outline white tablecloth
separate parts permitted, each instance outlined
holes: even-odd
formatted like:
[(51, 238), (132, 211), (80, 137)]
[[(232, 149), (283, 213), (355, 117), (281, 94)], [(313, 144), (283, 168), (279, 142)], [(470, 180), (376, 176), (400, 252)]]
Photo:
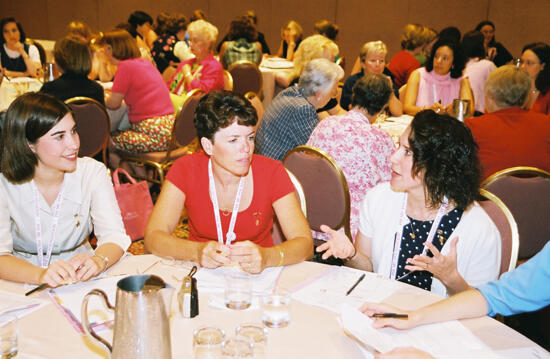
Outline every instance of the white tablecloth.
[(8, 81), (5, 77), (0, 85), (0, 111), (5, 111), (14, 100), (20, 95), (27, 92), (34, 91), (39, 91), (43, 84), (38, 80), (34, 78), (24, 77), (20, 77), (18, 78), (11, 78)]

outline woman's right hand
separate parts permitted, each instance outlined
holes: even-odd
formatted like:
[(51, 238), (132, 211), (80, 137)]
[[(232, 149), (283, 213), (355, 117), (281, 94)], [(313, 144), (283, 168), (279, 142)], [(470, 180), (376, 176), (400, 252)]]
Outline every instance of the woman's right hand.
[(333, 255), (336, 258), (340, 258), (344, 259), (349, 258), (355, 254), (356, 250), (353, 244), (349, 238), (342, 232), (336, 231), (325, 225), (322, 225), (320, 228), (323, 232), (328, 234), (330, 237), (330, 239), (321, 245), (316, 248), (316, 252), (324, 252), (321, 259), (326, 259)]
[(44, 283), (53, 288), (65, 284), (78, 281), (76, 277), (76, 270), (72, 265), (67, 262), (60, 260), (51, 263), (44, 271), (40, 279), (40, 283)]
[(393, 313), (402, 314), (407, 314), (409, 315), (408, 319), (386, 318), (373, 318), (373, 328), (394, 327), (392, 328), (403, 330), (412, 328), (416, 326), (410, 313), (397, 308), (390, 305), (384, 304), (366, 302), (358, 309), (363, 313), (369, 317), (371, 317), (375, 314)]
[(203, 248), (200, 257), (200, 266), (207, 268), (216, 268), (231, 263), (230, 256), (231, 252), (229, 247), (220, 243), (216, 241), (209, 241)]

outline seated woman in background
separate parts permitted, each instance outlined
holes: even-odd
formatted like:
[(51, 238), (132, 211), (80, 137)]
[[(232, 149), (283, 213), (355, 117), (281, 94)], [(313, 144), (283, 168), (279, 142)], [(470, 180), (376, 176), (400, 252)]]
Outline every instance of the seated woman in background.
[[(177, 42), (184, 41), (187, 28), (187, 18), (182, 14), (171, 14), (166, 16), (164, 20), (163, 26), (158, 28), (161, 32), (159, 37), (154, 42), (151, 54), (160, 73), (164, 76), (164, 72), (169, 69), (175, 72), (175, 67), (179, 64), (180, 60), (174, 53), (174, 49)], [(167, 78), (170, 79), (173, 73)]]
[(284, 58), (290, 61), (294, 60), (295, 53), (300, 45), (303, 37), (303, 31), (301, 25), (297, 22), (291, 19), (285, 26), (281, 31), (281, 35), (282, 39), (281, 43), (276, 55), (278, 57)]
[(219, 61), (215, 59), (212, 52), (218, 34), (218, 30), (215, 26), (204, 20), (198, 20), (193, 22), (188, 26), (189, 40), (191, 51), (196, 57), (183, 62), (181, 62), (170, 82), (169, 87), (171, 93), (178, 95), (196, 88), (201, 89), (206, 92), (222, 89), (224, 85), (223, 70), (222, 66)]
[(512, 56), (506, 48), (500, 43), (495, 40), (495, 26), (493, 22), (489, 21), (482, 21), (476, 26), (475, 30), (479, 31), (483, 34), (484, 38), (484, 45), (486, 56), (486, 58), (494, 62), (497, 67), (499, 67), (508, 63), (513, 60)]
[(132, 28), (131, 34), (135, 37), (137, 37), (138, 45), (141, 49), (140, 42), (143, 42), (149, 50), (152, 49), (154, 42), (158, 37), (153, 28), (153, 21), (152, 17), (148, 14), (142, 11), (135, 11), (128, 17), (128, 22)]
[(388, 103), (390, 112), (392, 116), (401, 116), (403, 111), (401, 103), (398, 98), (399, 97), (398, 88), (394, 84), (391, 77), (391, 73), (385, 66), (386, 62), (385, 61), (387, 54), (387, 46), (381, 41), (371, 41), (363, 45), (360, 52), (360, 59), (362, 68), (360, 72), (351, 76), (345, 81), (340, 100), (340, 105), (344, 110), (348, 110), (350, 107), (353, 87), (358, 80), (367, 74), (383, 74), (387, 76), (392, 86), (392, 93)]
[(231, 22), (228, 37), (228, 41), (223, 42), (219, 53), (221, 61), (225, 68), (229, 68), (234, 63), (241, 60), (246, 60), (254, 63), (258, 65), (261, 62), (262, 56), (261, 44), (257, 40), (257, 33), (250, 17), (244, 16), (240, 16)]
[(72, 97), (83, 96), (92, 98), (104, 105), (104, 91), (102, 86), (87, 77), (91, 69), (92, 63), (92, 54), (89, 45), (81, 39), (72, 36), (68, 36), (55, 42), (54, 51), (55, 64), (61, 73), (60, 77), (52, 81), (44, 83), (39, 92), (49, 93), (62, 101), (64, 101)]
[(523, 49), (520, 60), (521, 68), (529, 73), (531, 80), (531, 89), (524, 108), (549, 115), (550, 113), (550, 46), (541, 42), (526, 45)]
[[(17, 98), (8, 108), (2, 131), (2, 152), (0, 182), (0, 200), (2, 204), (0, 211), (0, 278), (7, 280), (36, 284), (45, 283), (52, 287), (72, 282), (88, 280), (118, 261), (130, 244), (130, 239), (126, 234), (108, 171), (103, 164), (92, 159), (77, 157), (80, 142), (70, 110), (65, 104), (47, 94), (27, 93)], [(98, 246), (94, 252), (87, 241), (92, 229), (98, 240)]]
[(67, 35), (69, 36), (76, 37), (85, 42), (89, 44), (92, 38), (93, 38), (93, 34), (90, 28), (86, 23), (79, 21), (71, 21), (67, 26)]
[(42, 73), (40, 57), (38, 50), (35, 45), (29, 45), (25, 43), (25, 34), (21, 25), (12, 17), (0, 19), (0, 28), (2, 31), (2, 35), (0, 38), (0, 64), (5, 70), (5, 75), (9, 77), (22, 77), (26, 76), (33, 77), (38, 77)]
[[(119, 108), (124, 100), (128, 108), (128, 117), (131, 124), (129, 129), (111, 137), (117, 149), (129, 152), (142, 152), (165, 151), (169, 146), (174, 119), (174, 109), (167, 89), (158, 70), (146, 59), (141, 58), (136, 42), (129, 33), (123, 30), (118, 30), (104, 34), (100, 44), (105, 47), (105, 53), (110, 62), (117, 65), (117, 70), (111, 91), (105, 90), (105, 103), (108, 109), (114, 110)], [(111, 129), (116, 129), (119, 120), (112, 119)]]
[(393, 56), (388, 66), (388, 68), (394, 76), (394, 81), (398, 88), (400, 88), (406, 84), (412, 72), (420, 67), (420, 63), (414, 56), (421, 53), (425, 44), (425, 39), (422, 25), (408, 24), (403, 30), (401, 37), (401, 46), (402, 50)]
[[(307, 143), (309, 145), (323, 150), (333, 158), (343, 171), (350, 191), (351, 206), (350, 217), (351, 235), (355, 237), (359, 221), (359, 210), (360, 204), (368, 190), (381, 182), (389, 181), (391, 174), (391, 166), (388, 159), (394, 151), (395, 147), (391, 137), (384, 131), (371, 125), (385, 108), (392, 94), (392, 86), (386, 75), (376, 74), (365, 74), (365, 76), (359, 79), (353, 88), (352, 109), (344, 115), (327, 117), (316, 126)], [(316, 239), (329, 239), (327, 235), (323, 233), (315, 234)]]
[(476, 115), (482, 115), (485, 111), (485, 96), (484, 98), (485, 85), (490, 74), (496, 67), (493, 62), (484, 58), (485, 51), (483, 45), (483, 35), (478, 31), (471, 31), (463, 35), (462, 45), (467, 62), (464, 72), (464, 76), (468, 78), (474, 97)]
[(427, 109), (431, 109), (438, 113), (448, 113), (452, 108), (452, 101), (457, 98), (470, 100), (471, 104), (470, 108), (471, 114), (473, 114), (475, 105), (471, 89), (468, 78), (462, 76), (465, 64), (464, 58), (461, 46), (452, 40), (440, 39), (434, 45), (429, 59), (425, 68), (419, 68), (412, 73), (407, 85), (404, 102), (404, 112), (410, 115), (414, 115), (420, 111)]
[[(260, 273), (264, 268), (297, 263), (310, 258), (312, 251), (312, 240), (308, 224), (301, 210), (291, 180), (280, 162), (254, 154), (254, 138), (257, 119), (256, 111), (245, 97), (226, 91), (214, 91), (202, 98), (197, 108), (194, 121), (197, 134), (204, 152), (188, 155), (177, 160), (169, 172), (146, 229), (145, 246), (151, 253), (199, 263), (203, 267), (213, 268), (237, 262), (243, 270), (253, 273)], [(185, 209), (188, 213), (190, 232), (189, 238), (184, 240), (171, 235)], [(275, 247), (271, 235), (274, 214), (276, 215), (287, 241)]]
[(501, 247), (499, 231), (486, 213), (474, 200), (478, 194), (480, 179), (480, 168), (476, 145), (469, 129), (461, 122), (447, 115), (439, 115), (429, 109), (418, 113), (400, 139), (400, 145), (390, 158), (392, 173), (390, 182), (381, 184), (368, 191), (359, 211), (359, 229), (354, 245), (345, 235), (324, 226), (323, 230), (330, 234), (331, 239), (316, 249), (320, 252), (326, 250), (322, 258), (335, 257), (346, 259), (347, 264), (373, 271), (391, 279), (395, 279), (443, 295), (449, 295), (466, 290), (470, 286), (482, 285), (499, 277)]
[(335, 41), (339, 31), (339, 26), (327, 20), (319, 20), (321, 21), (317, 21), (314, 25), (314, 29), (316, 33), (324, 36), (330, 39), (331, 40)]

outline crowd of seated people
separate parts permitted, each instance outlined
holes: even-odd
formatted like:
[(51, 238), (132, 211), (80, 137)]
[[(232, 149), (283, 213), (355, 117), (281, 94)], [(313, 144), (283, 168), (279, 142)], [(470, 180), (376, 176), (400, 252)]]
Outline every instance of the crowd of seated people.
[[(277, 56), (292, 62), (293, 70), (278, 72), (275, 78), (281, 89), (260, 118), (247, 98), (225, 90), (224, 69), (243, 59), (259, 64), (270, 51), (253, 10), (235, 18), (220, 42), (218, 28), (198, 9), (189, 19), (181, 13), (161, 13), (156, 20), (143, 11), (135, 11), (116, 29), (95, 33), (83, 22), (72, 21), (65, 36), (56, 41), (53, 54), (60, 77), (44, 84), (39, 92), (19, 96), (6, 111), (2, 129), (0, 199), (4, 204), (0, 221), (0, 278), (55, 287), (69, 281), (86, 281), (118, 261), (130, 245), (106, 168), (94, 159), (77, 158), (80, 142), (71, 112), (63, 101), (76, 96), (91, 97), (108, 108), (111, 121), (110, 149), (115, 153), (164, 152), (169, 146), (178, 106), (194, 88), (204, 92), (193, 118), (200, 149), (175, 161), (166, 177), (145, 232), (144, 247), (153, 254), (197, 262), (207, 268), (238, 264), (245, 272), (258, 273), (268, 267), (292, 264), (311, 259), (324, 263), (330, 257), (340, 264), (374, 272), (444, 296), (459, 295), (434, 306), (445, 314), (452, 303), (472, 303), (476, 310), (453, 316), (507, 313), (532, 308), (521, 300), (518, 308), (501, 308), (493, 303), (500, 287), (520, 286), (517, 277), (542, 265), (538, 255), (527, 269), (518, 270), (497, 283), (501, 259), (501, 238), (497, 227), (476, 201), (481, 181), (497, 171), (514, 166), (533, 166), (550, 172), (550, 45), (540, 42), (527, 44), (514, 67), (511, 54), (495, 38), (495, 25), (487, 20), (463, 35), (452, 25), (439, 32), (420, 24), (407, 24), (401, 33), (401, 51), (391, 56), (384, 41), (366, 38), (348, 79), (336, 61), (341, 55), (335, 40), (340, 28), (328, 20), (317, 21), (314, 35), (308, 36), (294, 19), (283, 26)], [(327, 227), (313, 234), (302, 211), (292, 183), (281, 162), (288, 151), (305, 143), (331, 155), (347, 179), (351, 200), (351, 237)], [(13, 17), (0, 20), (0, 77), (41, 77), (42, 69), (37, 47), (27, 43), (23, 28)], [(405, 113), (412, 120), (395, 145), (389, 133), (373, 125), (382, 114), (399, 117)], [(375, 325), (406, 328), (436, 320), (423, 309), (411, 313), (411, 321), (377, 320)], [(33, 219), (46, 228), (59, 219), (55, 250), (47, 249), (49, 237), (38, 247)], [(464, 124), (451, 116), (455, 98), (471, 102)], [(72, 218), (63, 193), (80, 195), (80, 218)], [(183, 212), (188, 216), (189, 236), (184, 241), (173, 234)], [(36, 216), (34, 209), (43, 205), (58, 206), (59, 216)], [(276, 219), (287, 241), (276, 245), (271, 234)], [(362, 308), (367, 315), (390, 308), (368, 303)], [(92, 230), (99, 243), (92, 250), (87, 239)], [(106, 91), (95, 80), (113, 83)], [(24, 197), (35, 207), (21, 205)], [(75, 233), (73, 222), (83, 223)]]

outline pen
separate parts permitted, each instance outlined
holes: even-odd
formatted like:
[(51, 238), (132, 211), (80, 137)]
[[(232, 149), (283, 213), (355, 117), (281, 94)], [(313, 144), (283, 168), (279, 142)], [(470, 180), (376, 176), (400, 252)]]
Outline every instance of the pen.
[(387, 313), (377, 313), (372, 315), (373, 318), (389, 318), (404, 319), (408, 319), (408, 314)]
[(28, 296), (38, 291), (40, 291), (48, 287), (48, 284), (46, 283), (44, 283), (40, 285), (29, 291), (25, 293), (25, 296)]
[(365, 277), (365, 273), (363, 273), (359, 278), (353, 285), (346, 293), (346, 296), (348, 296), (356, 287)]

